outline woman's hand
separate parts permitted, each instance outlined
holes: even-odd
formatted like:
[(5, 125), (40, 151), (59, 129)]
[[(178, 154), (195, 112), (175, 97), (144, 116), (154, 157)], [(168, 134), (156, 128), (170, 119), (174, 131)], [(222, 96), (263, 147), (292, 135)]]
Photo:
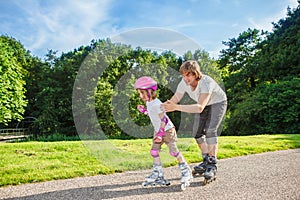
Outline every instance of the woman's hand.
[(177, 110), (177, 108), (178, 104), (176, 104), (172, 101), (170, 100), (168, 100), (162, 104), (162, 109), (166, 112), (171, 112)]

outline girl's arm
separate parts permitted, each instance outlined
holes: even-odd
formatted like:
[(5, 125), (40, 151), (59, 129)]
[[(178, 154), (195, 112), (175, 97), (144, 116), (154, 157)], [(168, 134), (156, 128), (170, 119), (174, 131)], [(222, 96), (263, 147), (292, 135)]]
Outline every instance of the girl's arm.
[(165, 116), (165, 112), (163, 112), (159, 114), (159, 118), (161, 119), (160, 128), (156, 135), (154, 139), (155, 141), (155, 142), (159, 143), (162, 142), (162, 138), (165, 134), (165, 127), (168, 122), (168, 118)]

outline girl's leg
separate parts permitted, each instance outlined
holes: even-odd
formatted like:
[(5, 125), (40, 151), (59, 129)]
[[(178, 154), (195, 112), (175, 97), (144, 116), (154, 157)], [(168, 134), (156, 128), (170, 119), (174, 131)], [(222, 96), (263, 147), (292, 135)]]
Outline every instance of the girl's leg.
[(174, 157), (178, 160), (179, 163), (185, 162), (185, 161), (177, 146), (176, 141), (177, 143), (177, 136), (175, 128), (171, 128), (173, 129), (167, 131), (165, 136), (163, 138), (164, 141), (167, 146), (168, 146), (170, 155)]
[(178, 161), (178, 165), (181, 172), (181, 177), (182, 189), (185, 189), (190, 183), (193, 179), (192, 175), (192, 171), (189, 166), (186, 162), (183, 156), (178, 149), (176, 142), (177, 142), (177, 138), (175, 128), (173, 131), (169, 132), (168, 131), (165, 138), (165, 142), (169, 148), (169, 152), (171, 156), (175, 157)]
[(150, 183), (155, 182), (159, 180), (164, 179), (162, 164), (160, 159), (159, 152), (161, 148), (162, 143), (155, 143), (153, 139), (152, 147), (150, 151), (150, 153), (153, 158), (153, 170), (150, 175), (146, 177), (146, 182)]
[(161, 161), (159, 156), (157, 157), (155, 157), (153, 163), (153, 164), (157, 165), (161, 165)]

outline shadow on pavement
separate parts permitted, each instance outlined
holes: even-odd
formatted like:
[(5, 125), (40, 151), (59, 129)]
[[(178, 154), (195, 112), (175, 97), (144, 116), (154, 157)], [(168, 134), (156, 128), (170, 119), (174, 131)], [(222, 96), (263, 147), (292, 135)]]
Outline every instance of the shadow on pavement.
[[(21, 197), (9, 198), (3, 200), (55, 200), (79, 199), (82, 200), (88, 199), (89, 200), (98, 199), (96, 200), (103, 199), (108, 199), (126, 197), (132, 197), (132, 199), (136, 199), (134, 197), (138, 195), (153, 194), (155, 197), (155, 193), (173, 193), (182, 192), (180, 188), (180, 182), (178, 178), (174, 179), (169, 179), (172, 185), (166, 186), (159, 186), (151, 187), (153, 186), (143, 187), (141, 182), (135, 182), (120, 184), (110, 185), (96, 186), (83, 188), (79, 188), (64, 190), (50, 192), (33, 195)], [(190, 187), (196, 187), (203, 186), (201, 178), (201, 180), (197, 178), (191, 183)]]

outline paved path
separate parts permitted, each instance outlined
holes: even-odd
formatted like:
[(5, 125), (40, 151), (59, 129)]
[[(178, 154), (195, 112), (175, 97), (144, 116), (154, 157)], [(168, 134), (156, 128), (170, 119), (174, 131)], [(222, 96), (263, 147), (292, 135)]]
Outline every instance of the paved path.
[(168, 199), (173, 200), (177, 199), (190, 200), (194, 199), (227, 200), (300, 200), (300, 149), (279, 151), (220, 160), (218, 164), (218, 177), (216, 181), (204, 186), (202, 185), (203, 177), (196, 177), (190, 187), (185, 191), (180, 191), (180, 172), (178, 167), (165, 168), (165, 176), (171, 181), (171, 185), (167, 187), (151, 187), (143, 188), (141, 184), (145, 176), (150, 174), (151, 170), (129, 172), (104, 176), (102, 175), (90, 177), (53, 181), (0, 188), (0, 199), (39, 200), (76, 200), (111, 199), (133, 200), (137, 199), (148, 200)]

